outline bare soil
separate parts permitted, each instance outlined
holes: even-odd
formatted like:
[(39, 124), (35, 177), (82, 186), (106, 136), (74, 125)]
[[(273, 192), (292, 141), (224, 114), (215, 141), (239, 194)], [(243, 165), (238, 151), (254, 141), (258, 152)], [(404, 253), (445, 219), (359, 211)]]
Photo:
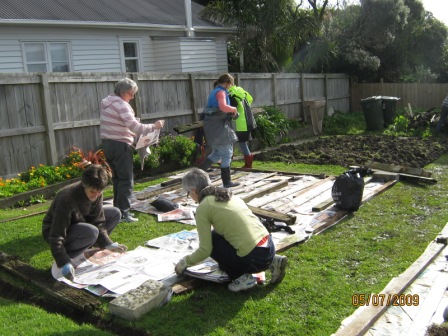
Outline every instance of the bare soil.
[(389, 164), (417, 168), (422, 168), (438, 159), (442, 154), (448, 151), (448, 137), (426, 138), (426, 139), (414, 137), (396, 137), (380, 135), (357, 135), (355, 136), (344, 136), (322, 137), (315, 140), (295, 145), (285, 145), (273, 150), (266, 151), (256, 155), (256, 160), (261, 161), (276, 161), (290, 163), (297, 163), (322, 165), (327, 164), (344, 166), (357, 165), (366, 165), (367, 161), (372, 161)]

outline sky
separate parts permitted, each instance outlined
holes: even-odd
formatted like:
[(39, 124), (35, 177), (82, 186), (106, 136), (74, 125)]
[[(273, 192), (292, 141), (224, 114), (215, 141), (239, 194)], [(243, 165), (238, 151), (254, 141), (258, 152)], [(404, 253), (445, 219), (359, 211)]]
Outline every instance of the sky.
[[(425, 10), (429, 11), (433, 13), (434, 17), (445, 23), (448, 27), (448, 0), (421, 0), (424, 6)], [(329, 3), (333, 4), (337, 4), (337, 0), (329, 0)], [(346, 2), (350, 2), (354, 3), (358, 2), (359, 4), (359, 1), (355, 0), (349, 0)], [(302, 0), (304, 4), (308, 4), (306, 0)], [(342, 2), (342, 0), (338, 1)]]
[(448, 1), (446, 0), (422, 0), (425, 10), (432, 12), (433, 16), (439, 20), (443, 22), (448, 26)]

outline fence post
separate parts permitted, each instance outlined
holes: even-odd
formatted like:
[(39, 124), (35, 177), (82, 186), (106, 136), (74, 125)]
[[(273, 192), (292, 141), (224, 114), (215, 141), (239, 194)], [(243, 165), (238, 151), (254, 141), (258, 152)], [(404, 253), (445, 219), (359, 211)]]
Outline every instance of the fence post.
[(48, 74), (40, 74), (41, 81), (41, 85), (42, 109), (44, 122), (47, 132), (47, 146), (49, 153), (51, 165), (55, 165), (57, 162), (57, 153), (55, 136), (53, 119), (51, 102), (49, 85)]
[(307, 117), (305, 112), (304, 99), (304, 94), (305, 80), (303, 72), (301, 75), (300, 73), (300, 90), (299, 94), (301, 102), (301, 115), (302, 113), (304, 123), (307, 123)]
[(325, 111), (324, 115), (326, 116), (327, 115), (328, 103), (328, 75), (326, 74), (324, 74), (324, 88), (325, 106)]
[[(142, 113), (141, 112), (140, 103), (141, 105), (141, 100), (138, 94), (134, 96), (134, 99), (130, 99), (129, 103), (134, 110), (135, 116), (141, 118)], [(138, 88), (138, 73), (132, 73), (130, 74), (129, 75), (130, 79), (132, 79), (137, 85)]]
[(190, 100), (191, 106), (193, 113), (193, 119), (194, 121), (198, 121), (199, 119), (196, 104), (195, 84), (195, 78), (194, 74), (190, 73), (189, 76), (190, 96)]
[(273, 101), (274, 107), (277, 107), (278, 103), (277, 94), (277, 75), (278, 74), (274, 73), (272, 75), (272, 85)]

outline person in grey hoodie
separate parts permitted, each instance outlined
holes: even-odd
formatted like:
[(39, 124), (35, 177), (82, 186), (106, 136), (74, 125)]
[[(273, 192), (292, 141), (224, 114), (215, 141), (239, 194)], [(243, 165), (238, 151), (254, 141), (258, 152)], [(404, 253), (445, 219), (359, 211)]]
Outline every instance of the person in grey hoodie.
[(153, 124), (143, 124), (137, 119), (129, 101), (133, 99), (138, 90), (137, 84), (132, 80), (128, 78), (123, 78), (116, 83), (114, 93), (105, 98), (101, 102), (100, 129), (100, 137), (102, 141), (103, 148), (106, 159), (112, 170), (112, 179), (114, 196), (113, 205), (121, 210), (122, 217), (122, 221), (129, 222), (134, 222), (139, 221), (129, 211), (131, 207), (131, 198), (134, 184), (133, 175), (133, 144), (136, 135), (146, 134), (152, 132), (156, 129), (161, 129), (164, 125), (164, 120), (158, 120)]

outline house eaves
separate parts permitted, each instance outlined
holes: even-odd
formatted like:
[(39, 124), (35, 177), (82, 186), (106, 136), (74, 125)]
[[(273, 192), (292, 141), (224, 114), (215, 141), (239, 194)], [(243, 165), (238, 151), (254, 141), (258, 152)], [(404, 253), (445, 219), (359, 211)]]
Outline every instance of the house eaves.
[[(71, 21), (49, 20), (22, 20), (18, 19), (12, 20), (4, 19), (0, 19), (0, 26), (43, 27), (61, 27), (70, 28), (74, 27), (85, 28), (90, 28), (111, 29), (116, 28), (130, 30), (136, 30), (173, 31), (183, 32), (187, 29), (187, 25), (175, 25), (157, 24), (139, 23), (117, 22), (107, 22)], [(196, 32), (221, 33), (234, 33), (236, 30), (228, 27), (206, 26), (192, 26)]]

